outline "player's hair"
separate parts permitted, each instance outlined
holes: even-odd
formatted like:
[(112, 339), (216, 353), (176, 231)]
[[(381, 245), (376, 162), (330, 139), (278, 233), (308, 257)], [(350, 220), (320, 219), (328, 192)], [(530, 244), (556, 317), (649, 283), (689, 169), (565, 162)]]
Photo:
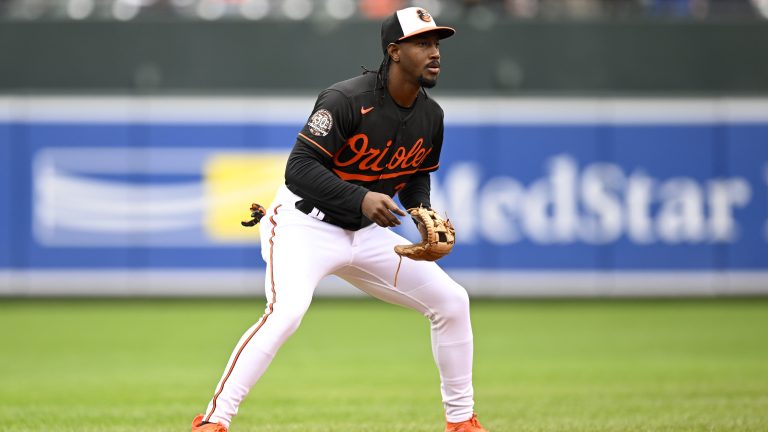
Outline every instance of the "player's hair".
[(377, 70), (371, 70), (365, 67), (366, 66), (361, 66), (364, 75), (370, 73), (376, 73), (376, 80), (374, 86), (374, 98), (379, 102), (383, 101), (386, 91), (380, 92), (379, 98), (376, 98), (376, 91), (380, 89), (386, 90), (387, 86), (387, 82), (390, 63), (391, 61), (388, 53), (384, 53), (384, 57)]
[(387, 88), (387, 84), (391, 59), (388, 52), (384, 57), (377, 72), (377, 82), (375, 87), (378, 87), (378, 83), (381, 82), (381, 88), (385, 90), (385, 91), (381, 93), (381, 100), (383, 100)]

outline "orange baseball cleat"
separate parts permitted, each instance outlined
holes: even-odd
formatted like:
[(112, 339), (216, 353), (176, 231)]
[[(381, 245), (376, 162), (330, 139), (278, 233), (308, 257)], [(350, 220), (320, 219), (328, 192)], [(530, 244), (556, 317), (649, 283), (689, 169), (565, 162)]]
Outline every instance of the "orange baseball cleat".
[(489, 432), (482, 427), (477, 419), (477, 415), (474, 413), (470, 419), (462, 422), (456, 423), (447, 422), (445, 432)]
[(228, 428), (223, 425), (218, 423), (209, 423), (203, 424), (203, 419), (204, 415), (200, 414), (193, 420), (191, 432), (228, 432)]

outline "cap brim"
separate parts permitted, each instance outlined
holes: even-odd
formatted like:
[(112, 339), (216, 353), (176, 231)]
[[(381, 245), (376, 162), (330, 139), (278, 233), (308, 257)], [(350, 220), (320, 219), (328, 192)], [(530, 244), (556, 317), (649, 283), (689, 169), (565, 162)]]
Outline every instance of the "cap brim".
[(398, 42), (406, 40), (413, 37), (429, 33), (437, 33), (439, 39), (444, 39), (453, 36), (455, 33), (455, 29), (448, 27), (442, 27), (438, 26), (436, 27), (430, 27), (421, 29), (408, 34), (398, 39)]

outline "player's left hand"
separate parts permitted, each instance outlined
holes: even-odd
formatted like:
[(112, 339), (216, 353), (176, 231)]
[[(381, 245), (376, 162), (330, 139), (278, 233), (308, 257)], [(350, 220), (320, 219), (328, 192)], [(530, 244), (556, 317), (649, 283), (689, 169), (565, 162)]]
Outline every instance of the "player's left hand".
[(363, 199), (362, 206), (362, 214), (378, 225), (384, 227), (394, 227), (401, 224), (400, 219), (395, 215), (404, 216), (407, 214), (395, 204), (392, 198), (385, 194), (369, 191)]

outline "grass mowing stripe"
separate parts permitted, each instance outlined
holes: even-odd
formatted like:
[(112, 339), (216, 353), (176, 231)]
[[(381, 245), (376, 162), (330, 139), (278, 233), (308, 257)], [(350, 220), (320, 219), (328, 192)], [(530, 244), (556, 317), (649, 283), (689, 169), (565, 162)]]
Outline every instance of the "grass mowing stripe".
[[(476, 349), (475, 382), (478, 412), (491, 432), (522, 431), (768, 431), (768, 299), (729, 299), (723, 300), (605, 301), (474, 301), (472, 310)], [(263, 314), (263, 300), (2, 300), (0, 308), (0, 431), (184, 431), (195, 414), (203, 410), (240, 335)], [(283, 347), (272, 366), (246, 400), (233, 424), (233, 432), (260, 431), (346, 432), (441, 431), (442, 423), (438, 376), (431, 358), (427, 320), (417, 313), (378, 302), (358, 300), (319, 300), (314, 303), (296, 335)]]

